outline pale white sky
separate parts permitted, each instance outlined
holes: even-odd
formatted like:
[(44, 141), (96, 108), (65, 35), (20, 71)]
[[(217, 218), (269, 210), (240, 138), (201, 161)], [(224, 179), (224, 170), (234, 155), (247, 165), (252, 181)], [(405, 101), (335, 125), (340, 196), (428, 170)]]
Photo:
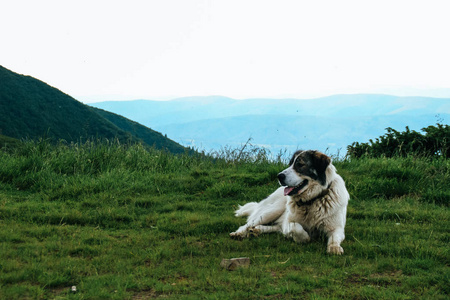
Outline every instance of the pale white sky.
[(238, 98), (261, 97), (289, 97), (308, 98), (340, 93), (357, 93), (378, 92), (402, 95), (421, 95), (450, 97), (450, 1), (424, 0), (327, 1), (205, 0), (89, 1), (0, 0), (0, 65), (19, 73), (36, 77), (86, 103), (102, 100), (142, 99), (165, 99), (183, 96), (220, 95)]

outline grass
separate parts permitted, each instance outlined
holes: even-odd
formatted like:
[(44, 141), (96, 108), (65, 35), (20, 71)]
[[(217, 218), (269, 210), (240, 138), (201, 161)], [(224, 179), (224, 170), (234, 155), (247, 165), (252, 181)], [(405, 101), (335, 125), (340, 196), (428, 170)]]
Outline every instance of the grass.
[[(238, 204), (261, 200), (277, 187), (276, 174), (285, 167), (282, 157), (271, 162), (263, 150), (249, 148), (217, 153), (213, 157), (170, 154), (136, 145), (123, 145), (116, 143), (91, 143), (53, 146), (43, 141), (25, 143), (14, 150), (0, 151), (0, 299), (9, 299), (282, 299), (447, 299), (449, 292), (449, 232), (450, 160), (408, 157), (404, 158), (341, 160), (334, 163), (345, 180), (351, 196), (348, 212), (344, 256), (330, 256), (326, 254), (326, 241), (323, 237), (302, 246), (276, 233), (242, 241), (231, 240), (228, 234), (246, 221), (233, 217), (233, 211)], [(219, 266), (222, 258), (244, 257), (251, 258), (251, 268), (226, 271)], [(77, 292), (71, 292), (71, 286), (76, 286)]]

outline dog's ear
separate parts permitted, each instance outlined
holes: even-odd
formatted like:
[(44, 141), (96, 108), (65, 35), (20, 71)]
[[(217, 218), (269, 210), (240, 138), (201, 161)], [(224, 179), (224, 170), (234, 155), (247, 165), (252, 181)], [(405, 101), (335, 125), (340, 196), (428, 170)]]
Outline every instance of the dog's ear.
[(317, 151), (313, 151), (313, 156), (312, 154), (313, 159), (313, 163), (314, 167), (317, 172), (319, 180), (323, 186), (324, 185), (326, 184), (326, 176), (325, 172), (327, 168), (330, 164), (332, 159), (328, 156), (322, 153)]

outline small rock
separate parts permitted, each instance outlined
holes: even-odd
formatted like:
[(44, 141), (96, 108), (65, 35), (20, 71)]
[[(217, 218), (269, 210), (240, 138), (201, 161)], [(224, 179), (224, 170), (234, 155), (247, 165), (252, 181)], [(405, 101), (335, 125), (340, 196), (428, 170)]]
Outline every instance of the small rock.
[(239, 267), (245, 267), (245, 268), (249, 267), (250, 263), (250, 258), (246, 257), (243, 257), (241, 258), (223, 259), (220, 264), (221, 266), (222, 267), (228, 270), (234, 270), (238, 268)]
[(72, 286), (71, 289), (72, 292), (75, 293), (77, 292), (77, 290), (76, 286)]

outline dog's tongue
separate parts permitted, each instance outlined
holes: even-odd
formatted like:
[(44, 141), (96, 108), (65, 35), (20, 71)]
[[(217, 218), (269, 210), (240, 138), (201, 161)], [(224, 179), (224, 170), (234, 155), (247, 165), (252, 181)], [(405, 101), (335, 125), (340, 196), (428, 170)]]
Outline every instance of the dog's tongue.
[(290, 194), (295, 187), (289, 187), (289, 186), (284, 189), (284, 194), (285, 196), (289, 195), (289, 192)]

